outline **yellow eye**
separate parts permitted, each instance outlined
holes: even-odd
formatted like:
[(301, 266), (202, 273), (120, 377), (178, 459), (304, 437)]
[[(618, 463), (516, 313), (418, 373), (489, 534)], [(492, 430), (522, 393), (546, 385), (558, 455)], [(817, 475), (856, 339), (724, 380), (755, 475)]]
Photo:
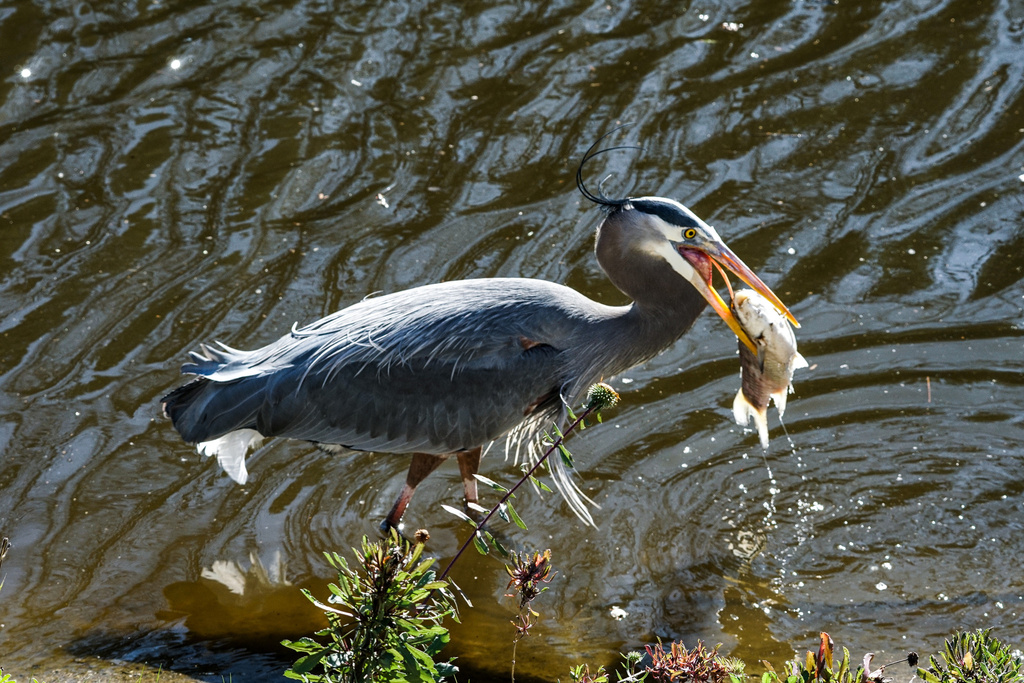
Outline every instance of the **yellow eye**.
[(683, 235), (685, 239), (689, 240), (695, 238), (697, 234), (697, 230), (690, 228), (684, 231)]

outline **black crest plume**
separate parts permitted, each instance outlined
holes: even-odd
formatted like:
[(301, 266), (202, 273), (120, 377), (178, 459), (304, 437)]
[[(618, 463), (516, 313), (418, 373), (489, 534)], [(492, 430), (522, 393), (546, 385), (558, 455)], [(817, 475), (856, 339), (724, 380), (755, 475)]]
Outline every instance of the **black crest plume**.
[(604, 139), (632, 124), (626, 123), (614, 128), (597, 139), (586, 151), (579, 165), (576, 175), (576, 183), (579, 190), (585, 198), (597, 204), (611, 208), (617, 208), (625, 205), (629, 201), (629, 197), (618, 199), (613, 199), (606, 196), (601, 189), (604, 179), (598, 186), (598, 190), (596, 194), (587, 188), (583, 179), (583, 169), (585, 164), (593, 158), (603, 153), (627, 149), (640, 150), (644, 148), (633, 145), (621, 145), (600, 149), (596, 149)]

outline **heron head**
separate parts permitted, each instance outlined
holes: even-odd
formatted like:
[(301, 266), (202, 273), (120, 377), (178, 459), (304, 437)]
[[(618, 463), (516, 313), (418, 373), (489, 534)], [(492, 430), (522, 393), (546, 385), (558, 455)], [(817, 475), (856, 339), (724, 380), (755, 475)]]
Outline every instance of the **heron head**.
[[(600, 192), (595, 194), (586, 187), (583, 178), (583, 168), (587, 161), (599, 154), (629, 147), (596, 148), (609, 132), (588, 149), (577, 170), (576, 179), (579, 190), (587, 199), (602, 206), (609, 213), (598, 231), (598, 260), (610, 263), (615, 261), (620, 269), (642, 267), (663, 262), (693, 286), (743, 343), (757, 354), (757, 348), (713, 285), (712, 278), (715, 269), (719, 270), (731, 294), (732, 290), (726, 274), (726, 269), (763, 296), (795, 326), (800, 326), (791, 312), (761, 279), (734, 254), (713, 228), (677, 201), (659, 197), (648, 197), (612, 199)], [(614, 273), (605, 268), (607, 274), (620, 289), (638, 300), (643, 292), (632, 292), (620, 285), (623, 273)]]
[(714, 286), (712, 278), (715, 269), (720, 272), (731, 295), (732, 290), (725, 271), (730, 272), (763, 296), (797, 327), (798, 323), (791, 312), (762, 280), (732, 252), (715, 230), (683, 205), (673, 200), (659, 197), (630, 198), (623, 209), (637, 212), (630, 222), (642, 228), (643, 234), (639, 239), (645, 249), (666, 261), (676, 273), (689, 282), (728, 325), (740, 340), (756, 352), (756, 348)]

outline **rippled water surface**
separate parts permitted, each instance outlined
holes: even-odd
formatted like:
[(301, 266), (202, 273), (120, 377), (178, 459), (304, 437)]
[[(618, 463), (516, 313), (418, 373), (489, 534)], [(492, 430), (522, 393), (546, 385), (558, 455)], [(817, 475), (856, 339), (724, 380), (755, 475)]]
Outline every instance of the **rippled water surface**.
[[(568, 2), (142, 2), (0, 3), (0, 528), (14, 546), (0, 570), (0, 664), (18, 675), (71, 656), (125, 659), (237, 680), (274, 680), (288, 659), (273, 643), (318, 625), (294, 588), (279, 585), (237, 596), (201, 573), (220, 562), (281, 568), (284, 580), (320, 591), (331, 574), (319, 551), (348, 549), (376, 528), (404, 479), (405, 456), (326, 456), (301, 443), (274, 441), (250, 460), (251, 483), (238, 487), (178, 438), (158, 408), (188, 351), (211, 339), (248, 349), (372, 293), (467, 277), (528, 276), (564, 282), (605, 303), (625, 301), (598, 269), (591, 250), (599, 211), (576, 194), (572, 175), (585, 147), (623, 120), (633, 123), (615, 139), (646, 151), (608, 155), (590, 169), (609, 192), (676, 197), (713, 225), (797, 314), (801, 349), (813, 367), (798, 374), (783, 433), (774, 414), (768, 454), (730, 416), (739, 376), (735, 340), (719, 319), (707, 312), (684, 338), (656, 359), (613, 380), (624, 403), (573, 443), (584, 487), (600, 504), (597, 530), (583, 526), (556, 497), (519, 496), (530, 531), (507, 530), (510, 544), (552, 550), (559, 574), (536, 605), (542, 618), (518, 651), (517, 675), (552, 681), (575, 663), (603, 664), (656, 638), (714, 642), (747, 661), (785, 659), (827, 630), (853, 653), (935, 652), (954, 627), (989, 627), (1019, 647), (1024, 636), (1024, 157), (1024, 5), (1016, 1)], [(512, 609), (497, 561), (473, 556), (454, 575), (472, 599), (448, 649), (474, 680), (508, 680)], [(465, 533), (438, 505), (461, 500), (458, 470), (447, 464), (417, 494), (408, 522), (432, 529), (431, 551), (446, 561)], [(483, 465), (487, 476), (510, 482), (516, 470), (494, 450)]]

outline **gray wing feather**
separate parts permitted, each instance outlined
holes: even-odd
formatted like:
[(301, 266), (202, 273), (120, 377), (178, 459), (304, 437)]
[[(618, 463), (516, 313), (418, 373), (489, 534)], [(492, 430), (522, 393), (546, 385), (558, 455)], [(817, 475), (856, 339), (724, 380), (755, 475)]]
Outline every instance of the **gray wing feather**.
[[(245, 383), (264, 395), (253, 424), (240, 424), (232, 428), (254, 428), (267, 436), (277, 435), (367, 450), (398, 452), (450, 452), (496, 439), (520, 423), (539, 400), (550, 400), (568, 379), (565, 360), (559, 352), (571, 345), (580, 328), (582, 307), (590, 302), (568, 288), (537, 280), (489, 279), (442, 283), (366, 300), (292, 332), (264, 348), (247, 352), (220, 345), (216, 348), (204, 347), (183, 370), (218, 384)], [(520, 339), (528, 339), (534, 348), (525, 348)]]

